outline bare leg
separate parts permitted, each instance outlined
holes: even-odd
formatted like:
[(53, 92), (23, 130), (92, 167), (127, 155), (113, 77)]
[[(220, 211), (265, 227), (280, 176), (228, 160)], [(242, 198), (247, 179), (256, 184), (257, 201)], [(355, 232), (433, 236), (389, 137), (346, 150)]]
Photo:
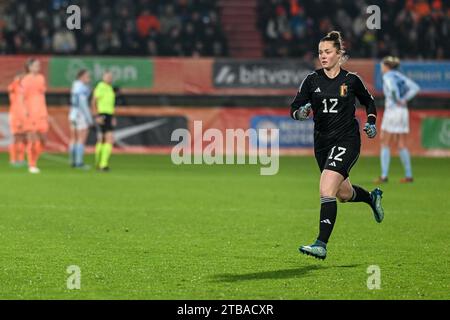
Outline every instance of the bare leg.
[(24, 163), (25, 159), (25, 155), (26, 141), (27, 141), (25, 133), (21, 133), (16, 135), (17, 151), (17, 159), (20, 163)]
[(346, 202), (351, 200), (353, 196), (353, 191), (354, 193), (353, 187), (349, 179), (350, 178), (348, 178), (344, 180), (339, 187), (337, 194), (337, 199), (341, 202)]

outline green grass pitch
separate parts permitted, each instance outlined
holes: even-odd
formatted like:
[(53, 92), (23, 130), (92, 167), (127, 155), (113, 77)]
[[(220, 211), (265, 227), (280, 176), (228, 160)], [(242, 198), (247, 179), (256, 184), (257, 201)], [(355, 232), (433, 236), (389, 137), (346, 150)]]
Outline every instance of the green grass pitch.
[[(49, 159), (41, 161), (41, 175), (29, 175), (25, 169), (9, 168), (5, 153), (0, 158), (1, 200), (0, 239), (1, 243), (0, 298), (5, 299), (328, 299), (450, 299), (450, 159), (413, 158), (413, 167), (417, 182), (407, 185), (398, 184), (403, 173), (397, 157), (393, 159), (389, 184), (382, 186), (384, 192), (385, 221), (381, 224), (375, 223), (370, 208), (360, 203), (338, 204), (337, 223), (329, 244), (327, 260), (320, 261), (298, 253), (298, 245), (311, 243), (317, 235), (319, 210), (318, 180), (320, 175), (312, 157), (281, 157), (279, 174), (272, 176), (260, 176), (257, 165), (172, 165), (169, 156), (113, 155), (111, 173), (81, 172)], [(351, 175), (353, 183), (374, 189), (373, 179), (380, 173), (378, 158), (360, 158)], [(81, 270), (81, 290), (69, 290), (66, 286), (68, 275), (66, 267), (77, 264)], [(377, 264), (381, 271), (381, 290), (367, 289), (367, 267)]]

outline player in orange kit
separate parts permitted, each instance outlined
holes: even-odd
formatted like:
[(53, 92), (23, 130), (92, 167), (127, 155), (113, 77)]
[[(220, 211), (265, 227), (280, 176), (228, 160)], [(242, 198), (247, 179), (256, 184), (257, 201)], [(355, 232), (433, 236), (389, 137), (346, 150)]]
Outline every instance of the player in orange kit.
[(26, 111), (25, 131), (27, 132), (27, 154), (29, 169), (29, 173), (39, 173), (40, 171), (37, 166), (37, 162), (45, 144), (47, 131), (48, 131), (48, 115), (45, 97), (46, 87), (45, 77), (40, 72), (40, 61), (34, 58), (30, 58), (26, 64), (26, 69), (27, 73), (21, 81), (22, 85), (23, 98), (22, 101)]
[(25, 164), (25, 150), (26, 136), (24, 128), (25, 115), (25, 111), (23, 107), (19, 102), (19, 96), (21, 93), (22, 88), (21, 85), (22, 73), (18, 73), (12, 82), (8, 87), (9, 98), (10, 104), (9, 115), (9, 119), (10, 129), (13, 136), (13, 140), (9, 147), (10, 159), (10, 163), (12, 166), (19, 167)]

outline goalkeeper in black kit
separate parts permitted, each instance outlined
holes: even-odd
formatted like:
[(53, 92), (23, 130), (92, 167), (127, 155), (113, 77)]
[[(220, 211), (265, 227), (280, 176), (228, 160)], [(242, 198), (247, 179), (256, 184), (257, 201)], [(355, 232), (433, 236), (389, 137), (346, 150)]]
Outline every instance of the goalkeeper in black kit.
[(337, 199), (341, 202), (364, 202), (368, 204), (373, 212), (375, 220), (379, 223), (384, 219), (384, 213), (381, 204), (382, 192), (378, 187), (370, 193), (360, 186), (352, 185), (349, 179), (350, 170), (355, 164), (360, 154), (361, 142), (359, 124), (355, 116), (356, 104), (355, 97), (366, 107), (367, 115), (367, 121), (363, 129), (369, 138), (374, 138), (377, 132), (376, 125), (377, 114), (373, 98), (358, 75), (347, 71), (340, 67), (345, 57), (345, 53), (341, 36), (339, 32), (333, 31), (319, 41), (319, 59), (323, 68), (311, 73), (304, 79), (292, 104), (290, 113), (292, 118), (299, 121), (307, 119), (312, 110), (314, 123), (314, 149), (315, 157), (321, 172), (320, 183), (320, 197), (321, 203), (319, 233), (316, 241), (311, 245), (306, 245), (299, 248), (300, 252), (321, 259), (325, 259), (327, 254), (327, 244), (335, 224), (337, 213)]

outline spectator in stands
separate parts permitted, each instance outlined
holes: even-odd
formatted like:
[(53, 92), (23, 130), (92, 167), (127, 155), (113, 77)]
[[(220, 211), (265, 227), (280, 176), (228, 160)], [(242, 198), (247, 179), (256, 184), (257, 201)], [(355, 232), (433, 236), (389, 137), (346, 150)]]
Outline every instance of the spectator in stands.
[(307, 23), (303, 8), (299, 7), (294, 14), (290, 20), (290, 28), (293, 32), (294, 36), (298, 38), (302, 38), (306, 32)]
[(152, 30), (149, 35), (144, 41), (145, 46), (149, 49), (149, 44), (150, 42), (150, 48), (152, 48), (154, 44), (155, 47), (152, 54), (150, 55), (154, 55), (157, 51), (158, 55), (162, 55), (164, 50), (163, 48), (164, 42), (163, 43), (164, 38), (155, 30)]
[(429, 4), (427, 0), (417, 0), (415, 1), (411, 0), (407, 0), (407, 4), (406, 5), (407, 9), (412, 11), (414, 15), (415, 21), (419, 21), (425, 17), (429, 16), (431, 12), (431, 9)]
[(196, 34), (201, 34), (203, 30), (204, 24), (202, 21), (199, 11), (195, 10), (191, 13), (190, 19), (189, 21), (193, 24), (194, 28)]
[(281, 37), (287, 32), (291, 30), (289, 22), (286, 11), (283, 6), (278, 6), (276, 9), (276, 16), (271, 18), (270, 19), (267, 24), (266, 34), (269, 39), (274, 40), (275, 40)]
[(74, 33), (69, 30), (65, 28), (62, 28), (56, 32), (55, 33), (53, 37), (52, 46), (54, 52), (57, 53), (67, 54), (75, 52), (77, 48), (77, 45)]
[(155, 40), (151, 39), (149, 39), (146, 44), (146, 53), (150, 56), (157, 56), (159, 55), (158, 46)]
[(204, 43), (199, 40), (197, 40), (194, 45), (194, 46), (191, 57), (199, 57), (204, 55)]
[[(24, 1), (2, 0), (0, 6), (0, 54), (32, 53), (111, 54), (144, 55), (169, 54), (164, 39), (175, 26), (181, 31), (181, 47), (177, 44), (176, 55), (182, 51), (183, 55), (205, 55), (222, 56), (228, 54), (227, 42), (222, 31), (217, 4), (219, 0), (141, 0), (137, 1), (117, 0), (78, 0), (73, 3), (81, 5), (82, 29), (75, 32), (76, 51), (70, 46), (54, 51), (55, 36), (57, 43), (72, 44), (72, 39), (61, 39), (67, 15), (65, 10), (70, 0), (44, 0)], [(397, 52), (403, 57), (450, 59), (450, 2), (439, 0), (369, 0), (347, 1), (317, 0), (259, 0), (257, 23), (264, 40), (266, 56), (281, 56), (308, 57), (317, 51), (316, 44), (321, 34), (337, 28), (343, 32), (349, 53), (352, 57), (368, 57), (381, 58), (387, 50), (393, 50), (390, 54)], [(382, 29), (373, 31), (366, 28), (367, 15), (366, 10), (369, 4), (378, 4), (382, 9)], [(104, 30), (105, 23), (111, 26), (110, 30)], [(418, 46), (418, 39), (423, 39), (423, 45)]]
[[(450, 41), (446, 40), (450, 37), (450, 2), (440, 0), (379, 0), (373, 3), (368, 0), (348, 1), (312, 0), (308, 1), (292, 0), (259, 0), (257, 25), (263, 35), (266, 56), (282, 56), (286, 54), (296, 57), (306, 55), (316, 51), (315, 44), (309, 39), (318, 39), (321, 34), (333, 29), (339, 29), (345, 34), (346, 44), (350, 55), (354, 57), (371, 57), (380, 58), (388, 52), (401, 53), (402, 57), (428, 58), (437, 58), (441, 59), (450, 58)], [(366, 24), (368, 16), (366, 9), (371, 4), (378, 4), (382, 9), (382, 30), (368, 30)], [(424, 45), (418, 46), (418, 39), (424, 39)], [(291, 36), (286, 32), (286, 19)], [(307, 32), (307, 37), (302, 33)]]
[(167, 35), (163, 37), (164, 41), (162, 45), (163, 46), (162, 53), (163, 55), (168, 56), (183, 56), (183, 49), (181, 35), (181, 30), (178, 26), (174, 26)]
[(194, 26), (191, 22), (187, 22), (183, 30), (182, 40), (183, 48), (184, 53), (185, 52), (186, 56), (191, 56), (194, 50), (195, 42), (197, 41), (198, 37), (199, 36), (195, 33), (195, 29)]
[[(119, 4), (117, 10), (117, 16), (118, 17), (114, 18), (115, 24), (118, 30), (123, 30), (129, 27), (128, 24), (134, 20), (130, 12), (130, 9), (124, 4)], [(135, 29), (135, 26), (133, 26), (133, 29)]]
[(79, 47), (81, 51), (79, 52), (82, 54), (93, 54), (96, 50), (96, 35), (95, 35), (92, 23), (88, 22), (87, 23), (86, 22), (81, 30), (81, 34), (79, 38)]
[[(141, 0), (137, 1), (115, 0), (99, 0), (95, 1), (79, 0), (73, 3), (81, 6), (82, 30), (71, 31), (75, 39), (64, 31), (67, 17), (66, 8), (71, 1), (65, 0), (41, 0), (17, 2), (6, 0), (0, 2), (0, 53), (50, 53), (90, 54), (163, 55), (203, 55), (207, 53), (213, 55), (227, 55), (226, 39), (223, 34), (218, 16), (217, 0), (185, 0), (159, 1)], [(165, 36), (180, 38), (173, 47), (168, 47), (164, 40)], [(203, 32), (208, 27), (212, 27), (214, 31)], [(191, 35), (189, 39), (183, 39), (187, 35)], [(201, 43), (207, 39), (210, 43)]]
[(174, 28), (180, 29), (182, 25), (181, 23), (181, 19), (177, 16), (175, 14), (173, 5), (169, 4), (165, 6), (164, 14), (159, 18), (160, 24), (160, 30), (162, 34), (169, 34), (170, 31)]
[(97, 49), (99, 53), (104, 54), (115, 54), (120, 52), (121, 45), (120, 38), (118, 34), (112, 27), (111, 23), (108, 21), (104, 21), (102, 25), (102, 30), (97, 36)]
[(125, 22), (124, 28), (120, 29), (120, 39), (122, 47), (121, 53), (129, 55), (138, 53), (143, 55), (146, 53), (140, 48), (142, 47), (135, 29), (135, 25), (131, 19)]
[(220, 35), (217, 34), (215, 30), (212, 26), (206, 26), (204, 30), (204, 35), (203, 33), (202, 41), (205, 45), (205, 54), (209, 56), (212, 56), (214, 51), (213, 48), (214, 48), (214, 44), (216, 39), (220, 38)]
[(160, 23), (157, 17), (148, 9), (147, 9), (142, 12), (142, 13), (138, 18), (136, 24), (137, 24), (137, 28), (138, 34), (141, 38), (145, 38), (149, 35), (151, 31), (158, 31), (159, 33), (160, 27)]
[(39, 52), (47, 54), (52, 52), (53, 43), (52, 38), (52, 36), (49, 28), (45, 26), (45, 27), (39, 29), (39, 34), (37, 43), (38, 43)]

